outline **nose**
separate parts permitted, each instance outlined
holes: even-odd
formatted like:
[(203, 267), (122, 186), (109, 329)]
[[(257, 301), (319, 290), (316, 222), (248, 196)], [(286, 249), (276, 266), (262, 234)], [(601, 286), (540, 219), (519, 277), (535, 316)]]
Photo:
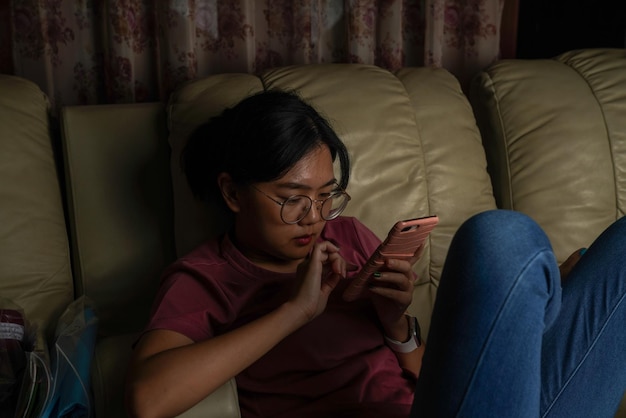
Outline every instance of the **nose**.
[(322, 219), (321, 212), (323, 201), (315, 200), (312, 199), (311, 206), (305, 217), (300, 221), (306, 224), (313, 224), (318, 222)]

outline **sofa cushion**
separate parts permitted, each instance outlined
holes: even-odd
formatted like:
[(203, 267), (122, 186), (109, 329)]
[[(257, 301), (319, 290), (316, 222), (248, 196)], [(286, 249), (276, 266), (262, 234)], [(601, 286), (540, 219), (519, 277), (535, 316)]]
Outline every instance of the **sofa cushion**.
[(537, 60), (505, 60), (492, 66), (477, 76), (472, 85), (470, 96), (482, 132), (494, 186), (494, 192), (499, 206), (524, 212), (534, 218), (546, 231), (551, 240), (558, 259), (562, 261), (577, 248), (589, 245), (597, 235), (626, 212), (626, 55), (623, 49), (593, 49), (568, 52), (553, 59)]
[(22, 78), (0, 75), (0, 179), (0, 297), (9, 299), (24, 308), (27, 319), (47, 331), (48, 337), (53, 333), (58, 317), (73, 298), (73, 288), (67, 235), (61, 194), (50, 131), (47, 99), (35, 84)]
[(62, 112), (62, 136), (67, 189), (67, 202), (74, 270), (77, 293), (86, 295), (95, 302), (98, 311), (100, 334), (111, 335), (136, 331), (145, 325), (162, 270), (174, 259), (171, 196), (164, 106), (159, 103), (77, 106), (65, 107)]

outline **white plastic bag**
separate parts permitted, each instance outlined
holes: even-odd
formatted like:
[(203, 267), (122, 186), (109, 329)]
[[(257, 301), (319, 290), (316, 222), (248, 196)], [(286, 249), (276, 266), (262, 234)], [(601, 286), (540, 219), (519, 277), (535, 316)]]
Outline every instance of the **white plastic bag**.
[(55, 342), (50, 351), (50, 365), (51, 385), (50, 396), (40, 417), (46, 418), (74, 418), (91, 417), (93, 413), (90, 379), (90, 372), (97, 333), (97, 318), (93, 304), (84, 296), (71, 303), (59, 320), (55, 336)]

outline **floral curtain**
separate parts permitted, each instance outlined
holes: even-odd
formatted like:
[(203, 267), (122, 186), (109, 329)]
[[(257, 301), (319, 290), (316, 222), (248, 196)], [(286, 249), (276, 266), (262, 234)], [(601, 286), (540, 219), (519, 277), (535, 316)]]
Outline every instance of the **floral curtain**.
[(447, 68), (465, 85), (474, 73), (497, 59), (499, 52), (499, 27), (504, 0), (72, 0), (12, 0), (0, 13), (0, 27), (11, 29), (0, 31), (1, 56), (7, 57), (0, 70), (33, 80), (46, 92), (54, 105), (137, 102), (163, 100), (182, 82), (215, 73), (232, 72), (258, 73), (274, 66), (326, 62), (363, 63), (376, 65), (392, 70), (405, 66), (435, 66)]

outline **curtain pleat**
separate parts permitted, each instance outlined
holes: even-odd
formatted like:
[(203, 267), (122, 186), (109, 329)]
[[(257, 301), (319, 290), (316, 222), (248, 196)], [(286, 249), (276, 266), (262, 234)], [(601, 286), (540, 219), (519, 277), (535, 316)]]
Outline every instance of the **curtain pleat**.
[(11, 28), (0, 32), (0, 40), (4, 44), (2, 54), (9, 62), (2, 63), (2, 70), (35, 81), (50, 98), (55, 107), (74, 104), (125, 103), (167, 100), (170, 93), (185, 81), (223, 72), (258, 73), (275, 66), (318, 63), (360, 63), (377, 65), (392, 71), (404, 66), (434, 66), (447, 68), (465, 85), (474, 74), (498, 58), (500, 21), (504, 0), (85, 0), (77, 1), (49, 0), (22, 0), (6, 3), (0, 11), (0, 27)]

